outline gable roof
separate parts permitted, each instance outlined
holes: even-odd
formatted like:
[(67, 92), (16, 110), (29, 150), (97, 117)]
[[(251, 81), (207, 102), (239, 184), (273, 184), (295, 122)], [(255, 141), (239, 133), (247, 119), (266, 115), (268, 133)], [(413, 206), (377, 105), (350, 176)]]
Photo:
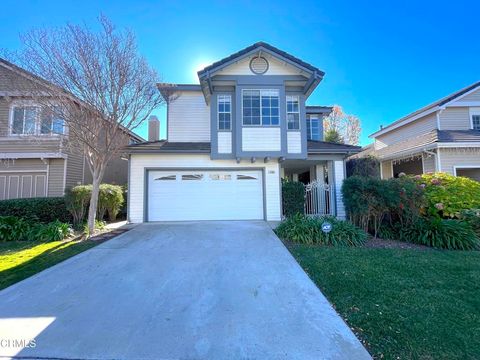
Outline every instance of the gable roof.
[(462, 89), (444, 97), (405, 116), (382, 128), (374, 133), (373, 133), (368, 137), (374, 137), (390, 131), (396, 128), (416, 120), (417, 118), (422, 117), (439, 109), (443, 106), (476, 89), (480, 87), (480, 80)]
[(312, 73), (316, 73), (321, 79), (325, 74), (325, 73), (316, 67), (310, 64), (305, 62), (294, 56), (271, 45), (265, 42), (257, 42), (237, 52), (214, 63), (206, 67), (202, 70), (198, 71), (198, 75), (200, 79), (204, 78), (209, 73), (213, 72), (226, 65), (253, 52), (260, 50), (266, 50), (266, 52), (272, 53), (278, 56), (299, 67), (307, 70)]

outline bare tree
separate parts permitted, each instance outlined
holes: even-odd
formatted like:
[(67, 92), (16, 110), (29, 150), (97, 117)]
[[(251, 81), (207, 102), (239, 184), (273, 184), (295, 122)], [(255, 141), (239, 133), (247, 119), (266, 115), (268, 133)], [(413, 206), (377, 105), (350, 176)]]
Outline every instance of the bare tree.
[(100, 30), (95, 31), (85, 25), (68, 24), (64, 27), (49, 29), (45, 28), (32, 30), (21, 36), (23, 49), (15, 56), (26, 69), (53, 84), (46, 86), (42, 85), (37, 88), (36, 99), (40, 100), (43, 108), (52, 114), (52, 118), (62, 118), (65, 123), (70, 151), (82, 151), (92, 175), (93, 186), (88, 215), (88, 229), (93, 234), (98, 203), (99, 187), (108, 163), (122, 152), (128, 138), (127, 134), (146, 120), (152, 110), (163, 103), (163, 99), (156, 86), (158, 78), (156, 73), (138, 53), (135, 37), (131, 31), (125, 30), (118, 31), (106, 17), (102, 16), (99, 19)]
[(324, 125), (325, 133), (337, 133), (343, 141), (344, 143), (352, 145), (358, 145), (360, 137), (361, 131), (361, 127), (360, 120), (354, 115), (350, 115), (346, 114), (340, 106), (335, 105), (330, 115), (324, 119)]

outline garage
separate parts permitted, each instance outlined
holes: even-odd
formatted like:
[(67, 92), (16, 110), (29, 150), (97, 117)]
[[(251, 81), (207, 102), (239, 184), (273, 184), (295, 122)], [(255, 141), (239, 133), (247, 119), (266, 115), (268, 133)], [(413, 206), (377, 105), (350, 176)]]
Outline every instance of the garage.
[(147, 207), (146, 221), (153, 221), (215, 220), (260, 220), (264, 218), (263, 170), (196, 170), (192, 169), (179, 171), (157, 170), (151, 170), (147, 171), (148, 176), (146, 197)]
[(0, 200), (21, 198), (42, 197), (46, 196), (46, 192), (47, 176), (46, 172), (0, 172)]

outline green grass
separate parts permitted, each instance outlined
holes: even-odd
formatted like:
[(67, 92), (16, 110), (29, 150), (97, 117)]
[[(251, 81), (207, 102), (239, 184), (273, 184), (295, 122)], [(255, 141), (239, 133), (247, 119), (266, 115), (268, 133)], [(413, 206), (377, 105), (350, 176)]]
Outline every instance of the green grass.
[(98, 242), (90, 241), (57, 241), (42, 243), (21, 241), (23, 242), (10, 242), (0, 243), (0, 289), (5, 288), (15, 283), (31, 276), (60, 262), (65, 260), (98, 244)]
[(366, 346), (374, 358), (397, 359), (480, 359), (480, 252), (360, 248), (325, 248), (303, 245), (293, 245), (289, 248), (297, 260)]

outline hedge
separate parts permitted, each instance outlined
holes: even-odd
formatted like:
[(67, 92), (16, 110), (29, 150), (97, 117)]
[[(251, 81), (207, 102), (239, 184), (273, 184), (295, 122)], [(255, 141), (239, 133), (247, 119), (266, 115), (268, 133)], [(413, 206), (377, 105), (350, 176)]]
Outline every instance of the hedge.
[(63, 222), (69, 223), (72, 219), (70, 214), (66, 207), (65, 201), (64, 197), (48, 197), (46, 198), (29, 198), (4, 200), (0, 201), (0, 216), (13, 216), (22, 218), (28, 221), (34, 221), (42, 223), (49, 223), (57, 220)]
[(284, 214), (287, 218), (292, 216), (296, 214), (304, 214), (305, 194), (305, 188), (303, 184), (299, 182), (284, 180), (282, 183), (282, 190), (283, 210)]

